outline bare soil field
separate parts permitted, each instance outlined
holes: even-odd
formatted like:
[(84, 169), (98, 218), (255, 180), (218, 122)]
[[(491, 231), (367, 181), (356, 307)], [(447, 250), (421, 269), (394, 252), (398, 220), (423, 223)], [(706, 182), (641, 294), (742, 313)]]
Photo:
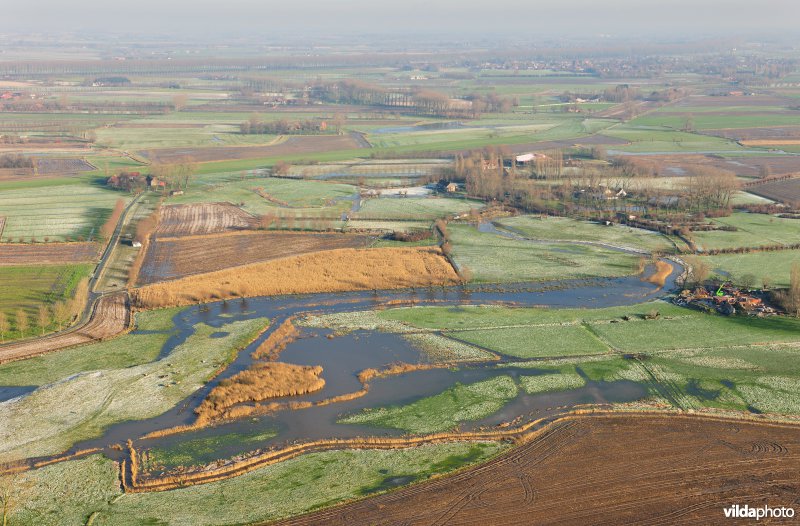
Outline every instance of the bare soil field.
[(179, 236), (208, 234), (240, 230), (252, 228), (255, 224), (255, 218), (239, 208), (229, 203), (201, 203), (199, 204), (173, 205), (165, 206), (161, 208), (159, 224), (155, 232), (155, 236)]
[(796, 139), (800, 139), (800, 126), (773, 126), (769, 127), (740, 128), (736, 129), (722, 129), (710, 130), (706, 133), (716, 136), (739, 141), (744, 145), (748, 145), (752, 141), (773, 141), (768, 144), (774, 144), (775, 140)]
[(91, 171), (97, 168), (83, 159), (71, 158), (38, 158), (36, 161), (38, 174), (55, 174), (76, 173), (86, 171)]
[(408, 288), (458, 284), (460, 279), (438, 248), (375, 248), (371, 249), (345, 249), (329, 250), (247, 265), (146, 286), (133, 290), (131, 294), (134, 305), (143, 308), (155, 308), (199, 303), (239, 297), (362, 290)]
[[(0, 266), (11, 265), (42, 264), (43, 263), (62, 264), (90, 262), (98, 258), (99, 245), (94, 243), (82, 242), (78, 243), (21, 244), (8, 244), (4, 243), (0, 244)], [(2, 231), (2, 226), (0, 226), (0, 234)]]
[(316, 136), (292, 136), (277, 144), (261, 146), (236, 146), (201, 148), (172, 148), (145, 150), (140, 153), (154, 163), (199, 162), (228, 161), (233, 160), (271, 157), (317, 153), (340, 150), (349, 150), (361, 148), (359, 142), (349, 135), (320, 135)]
[[(150, 243), (144, 263), (139, 275), (139, 284), (147, 284), (225, 269), (229, 267), (244, 265), (325, 250), (363, 247), (371, 237), (362, 235), (348, 234), (283, 233), (253, 231), (245, 231), (201, 236), (190, 236), (167, 238), (156, 238)], [(0, 264), (2, 264), (2, 252), (0, 248)]]
[(13, 181), (30, 178), (33, 174), (32, 168), (0, 168), (0, 181)]
[[(698, 416), (658, 415), (604, 415), (558, 420), (530, 442), (490, 462), (453, 475), (279, 523), (283, 525), (340, 524), (469, 525), (590, 524), (730, 524), (722, 509), (733, 504), (756, 506), (795, 506), (800, 486), (800, 427), (731, 420), (714, 420)], [(765, 519), (764, 524), (779, 523)]]
[[(800, 203), (800, 178), (764, 183), (747, 188), (747, 192), (780, 202), (792, 204)], [(798, 236), (800, 239), (800, 224), (798, 224)]]
[(123, 292), (104, 296), (96, 303), (88, 322), (82, 325), (67, 331), (49, 336), (0, 346), (0, 363), (18, 360), (52, 352), (75, 346), (111, 338), (127, 330), (131, 323), (130, 307), (127, 294)]

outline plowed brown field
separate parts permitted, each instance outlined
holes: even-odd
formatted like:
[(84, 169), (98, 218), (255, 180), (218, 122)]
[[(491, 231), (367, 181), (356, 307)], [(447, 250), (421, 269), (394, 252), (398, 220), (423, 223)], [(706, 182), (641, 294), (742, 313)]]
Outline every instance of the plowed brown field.
[(54, 243), (50, 244), (0, 244), (0, 266), (7, 265), (20, 265), (46, 263), (59, 264), (65, 264), (90, 262), (98, 257), (99, 246), (94, 243)]
[[(453, 525), (644, 524), (653, 525), (738, 524), (725, 517), (722, 509), (733, 504), (756, 506), (791, 506), (797, 509), (800, 490), (800, 427), (672, 415), (610, 415), (581, 417), (557, 422), (534, 440), (486, 464), (450, 476), (280, 523), (284, 525)], [(788, 523), (761, 519), (762, 524)]]
[[(245, 231), (219, 234), (165, 238), (158, 238), (150, 243), (144, 264), (140, 272), (139, 282), (143, 285), (203, 273), (211, 272), (234, 266), (238, 266), (324, 250), (364, 247), (369, 237), (359, 235), (341, 234), (277, 233), (254, 231)], [(2, 251), (0, 251), (0, 264), (2, 261)]]
[[(780, 202), (782, 202), (796, 206), (800, 206), (800, 178), (771, 182), (760, 184), (747, 188), (748, 192)], [(800, 229), (800, 224), (797, 228)]]
[(37, 339), (0, 346), (0, 363), (23, 359), (38, 355), (52, 352), (79, 345), (107, 339), (122, 333), (129, 327), (131, 320), (128, 298), (126, 293), (122, 292), (102, 297), (97, 303), (88, 322), (71, 330)]
[(161, 207), (159, 224), (155, 232), (156, 236), (174, 236), (206, 234), (240, 230), (251, 228), (256, 220), (248, 213), (229, 203), (200, 203), (198, 204), (174, 205)]

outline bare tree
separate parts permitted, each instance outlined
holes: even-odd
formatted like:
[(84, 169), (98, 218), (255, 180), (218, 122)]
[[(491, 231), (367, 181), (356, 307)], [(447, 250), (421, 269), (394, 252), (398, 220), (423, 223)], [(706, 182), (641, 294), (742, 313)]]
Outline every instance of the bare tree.
[(29, 327), (29, 322), (28, 315), (26, 311), (22, 309), (18, 309), (15, 314), (15, 325), (18, 332), (24, 337), (25, 333)]
[(46, 328), (49, 324), (50, 318), (50, 314), (49, 310), (46, 305), (40, 305), (37, 312), (37, 322), (41, 330), (41, 334), (44, 335)]
[(28, 493), (32, 485), (31, 480), (23, 480), (19, 472), (6, 475), (0, 475), (0, 512), (2, 515), (2, 526), (9, 526), (9, 520), (12, 514), (18, 509), (23, 508)]
[(66, 301), (62, 301), (56, 303), (53, 308), (54, 310), (54, 316), (59, 326), (59, 329), (63, 328), (64, 324), (68, 322), (71, 315), (71, 309)]
[(790, 285), (787, 292), (788, 296), (788, 311), (797, 317), (800, 317), (800, 263), (793, 263), (790, 274)]
[(5, 335), (9, 332), (9, 323), (7, 315), (3, 312), (0, 312), (0, 342), (4, 342)]
[(709, 265), (701, 259), (697, 257), (687, 258), (687, 262), (691, 267), (691, 274), (694, 280), (695, 286), (702, 285), (708, 278), (710, 271)]

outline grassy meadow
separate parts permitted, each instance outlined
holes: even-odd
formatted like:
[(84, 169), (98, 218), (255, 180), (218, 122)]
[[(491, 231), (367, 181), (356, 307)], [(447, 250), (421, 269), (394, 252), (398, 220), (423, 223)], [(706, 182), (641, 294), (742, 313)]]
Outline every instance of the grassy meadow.
[(614, 277), (634, 274), (637, 270), (638, 257), (609, 249), (560, 243), (535, 243), (506, 238), (496, 234), (479, 232), (475, 227), (467, 225), (450, 225), (448, 229), (452, 246), (452, 258), (460, 268), (469, 268), (475, 282), (515, 282), (597, 277)]

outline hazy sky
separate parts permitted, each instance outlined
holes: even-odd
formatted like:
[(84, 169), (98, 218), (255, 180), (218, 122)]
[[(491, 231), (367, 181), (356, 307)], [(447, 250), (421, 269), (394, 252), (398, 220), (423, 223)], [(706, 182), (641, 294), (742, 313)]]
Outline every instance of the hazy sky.
[(269, 33), (275, 31), (315, 31), (328, 35), (348, 32), (401, 34), (406, 31), (431, 33), (440, 30), (449, 34), (500, 35), (508, 33), (590, 35), (604, 34), (621, 35), (719, 34), (724, 33), (771, 34), (798, 30), (800, 15), (800, 0), (460, 0), (260, 0), (6, 0), (0, 14), (0, 32), (15, 32), (56, 29), (153, 33), (172, 32), (177, 36), (182, 34), (227, 33), (235, 31)]

